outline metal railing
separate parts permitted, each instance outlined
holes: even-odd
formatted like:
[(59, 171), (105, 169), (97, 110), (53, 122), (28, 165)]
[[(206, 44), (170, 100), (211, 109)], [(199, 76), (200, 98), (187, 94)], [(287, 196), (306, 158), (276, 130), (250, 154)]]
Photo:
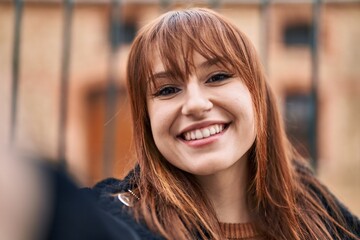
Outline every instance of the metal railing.
[[(58, 129), (58, 142), (57, 153), (61, 165), (66, 166), (66, 136), (68, 105), (69, 69), (71, 58), (71, 46), (72, 40), (71, 31), (74, 14), (73, 10), (75, 6), (81, 4), (111, 4), (111, 18), (119, 20), (120, 10), (123, 4), (130, 3), (159, 4), (160, 7), (167, 8), (173, 3), (180, 1), (161, 0), (163, 1), (147, 0), (130, 0), (126, 1), (114, 0), (40, 0), (13, 0), (13, 4), (15, 20), (14, 31), (12, 61), (12, 85), (9, 144), (13, 145), (16, 135), (17, 125), (18, 119), (17, 118), (19, 91), (20, 54), (21, 50), (20, 46), (23, 10), (25, 4), (39, 3), (44, 4), (57, 4), (61, 3), (63, 10), (63, 20), (64, 24), (62, 34), (62, 48), (60, 96), (60, 119)], [(251, 0), (232, 0), (214, 1), (209, 2), (211, 6), (218, 7), (222, 4), (255, 4), (259, 6), (261, 14), (261, 42), (261, 55), (266, 66), (268, 51), (269, 7), (274, 4), (282, 4), (311, 3), (313, 8), (312, 15), (312, 46), (311, 50), (312, 76), (311, 94), (314, 107), (311, 122), (311, 147), (310, 151), (312, 159), (316, 159), (317, 153), (316, 145), (317, 139), (316, 131), (317, 115), (317, 86), (319, 70), (319, 64), (318, 49), (321, 8), (321, 4), (332, 3), (338, 3), (338, 1), (302, 0), (259, 0), (255, 1)], [(115, 113), (116, 92), (114, 78), (115, 80), (114, 61), (115, 46), (111, 46), (111, 51), (108, 77), (106, 119), (110, 119)], [(105, 131), (104, 154), (105, 175), (112, 171), (107, 167), (114, 157), (111, 150), (114, 146), (114, 123), (110, 121), (108, 124), (104, 124)], [(118, 38), (120, 35), (119, 28), (115, 28), (115, 32), (112, 32), (112, 38)], [(342, 4), (355, 2), (353, 1), (341, 1)], [(7, 3), (11, 1), (2, 0), (0, 4)]]

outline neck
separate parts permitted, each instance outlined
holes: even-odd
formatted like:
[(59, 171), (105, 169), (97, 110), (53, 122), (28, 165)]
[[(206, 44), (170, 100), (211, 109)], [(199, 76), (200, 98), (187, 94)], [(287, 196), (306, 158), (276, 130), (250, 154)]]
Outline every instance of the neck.
[(250, 213), (247, 201), (247, 187), (248, 183), (247, 166), (247, 157), (243, 157), (229, 168), (211, 175), (203, 176), (197, 176), (197, 179), (208, 197), (214, 208), (219, 221), (226, 223), (243, 223), (251, 221)]

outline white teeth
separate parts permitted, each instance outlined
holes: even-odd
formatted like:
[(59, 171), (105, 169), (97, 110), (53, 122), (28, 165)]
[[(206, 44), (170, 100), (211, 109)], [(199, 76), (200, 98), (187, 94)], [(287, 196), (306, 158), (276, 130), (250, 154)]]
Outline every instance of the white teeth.
[(183, 134), (184, 137), (186, 141), (201, 139), (206, 138), (218, 133), (222, 132), (224, 129), (224, 125), (222, 124), (216, 124), (208, 127), (187, 132)]
[(191, 139), (192, 140), (196, 139), (195, 132), (193, 130), (191, 133), (190, 131)]
[(212, 135), (217, 133), (215, 127), (213, 126), (209, 128), (210, 132), (210, 135)]
[(196, 139), (202, 139), (203, 137), (203, 136), (200, 130), (197, 130), (195, 131)]
[(206, 129), (202, 129), (201, 131), (204, 138), (211, 136), (210, 135), (210, 130), (205, 128)]

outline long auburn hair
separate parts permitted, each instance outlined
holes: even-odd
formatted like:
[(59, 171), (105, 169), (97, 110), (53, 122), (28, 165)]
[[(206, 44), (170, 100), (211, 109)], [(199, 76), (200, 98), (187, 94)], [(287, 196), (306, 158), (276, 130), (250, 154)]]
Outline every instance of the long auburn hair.
[[(171, 73), (174, 79), (186, 79), (192, 66), (192, 55), (195, 50), (207, 59), (217, 58), (225, 66), (231, 66), (247, 86), (251, 94), (254, 108), (257, 134), (256, 139), (249, 153), (249, 171), (248, 201), (256, 217), (256, 225), (263, 233), (266, 239), (329, 239), (335, 236), (339, 239), (340, 231), (353, 236), (345, 227), (345, 223), (332, 197), (326, 190), (313, 176), (287, 139), (275, 99), (267, 82), (259, 59), (253, 46), (247, 37), (225, 18), (210, 9), (195, 8), (186, 10), (172, 11), (164, 14), (141, 29), (133, 43), (128, 60), (127, 76), (134, 128), (134, 142), (140, 171), (133, 180), (137, 186), (135, 190), (140, 197), (132, 209), (137, 219), (145, 222), (150, 229), (168, 239), (192, 239), (198, 237), (216, 239), (224, 239), (215, 212), (206, 196), (192, 175), (172, 166), (162, 155), (157, 148), (152, 135), (147, 108), (147, 97), (149, 84), (154, 80), (152, 76), (154, 51), (157, 50), (166, 70)], [(331, 217), (324, 205), (324, 201), (332, 211)]]

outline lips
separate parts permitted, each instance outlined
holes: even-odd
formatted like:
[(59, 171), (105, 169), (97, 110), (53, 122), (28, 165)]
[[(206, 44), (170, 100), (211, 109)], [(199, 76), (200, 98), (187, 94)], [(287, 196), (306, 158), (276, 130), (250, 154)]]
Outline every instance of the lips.
[(185, 141), (198, 140), (210, 137), (211, 136), (221, 133), (228, 125), (229, 124), (214, 124), (202, 128), (194, 129), (190, 131), (187, 131), (181, 134), (181, 139), (182, 137)]

